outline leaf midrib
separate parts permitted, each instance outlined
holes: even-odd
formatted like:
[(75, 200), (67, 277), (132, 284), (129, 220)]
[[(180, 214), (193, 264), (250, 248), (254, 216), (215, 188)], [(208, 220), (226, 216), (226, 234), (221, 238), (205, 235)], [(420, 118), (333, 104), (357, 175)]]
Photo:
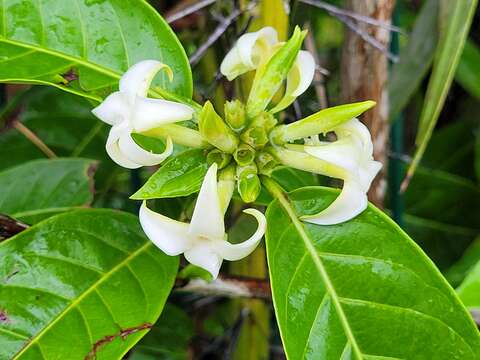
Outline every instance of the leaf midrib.
[(148, 249), (153, 244), (148, 241), (146, 243), (132, 253), (110, 270), (101, 277), (85, 291), (79, 296), (75, 299), (45, 327), (31, 339), (31, 341), (24, 346), (12, 359), (13, 360), (19, 359), (32, 345), (39, 341), (43, 335), (47, 332), (61, 319), (69, 312), (78, 306), (82, 300), (86, 297), (92, 292), (97, 290), (98, 286), (104, 282), (117, 271), (123, 267), (127, 265), (136, 257)]
[(332, 283), (329, 278), (328, 273), (314, 246), (312, 241), (303, 227), (303, 225), (296, 215), (291, 205), (283, 193), (276, 184), (267, 187), (274, 193), (274, 194), (279, 202), (287, 213), (298, 232), (318, 271), (325, 285), (326, 290), (330, 297), (333, 303), (340, 321), (344, 330), (346, 336), (352, 347), (353, 352), (357, 358), (357, 359), (362, 360), (363, 356), (359, 346), (357, 343), (349, 324), (345, 313), (340, 302), (340, 300)]

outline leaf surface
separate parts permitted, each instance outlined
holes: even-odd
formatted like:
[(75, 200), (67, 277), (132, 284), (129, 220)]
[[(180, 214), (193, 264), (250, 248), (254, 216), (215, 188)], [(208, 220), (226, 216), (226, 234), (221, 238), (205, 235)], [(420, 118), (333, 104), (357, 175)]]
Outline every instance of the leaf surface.
[(0, 3), (0, 82), (48, 84), (98, 101), (115, 88), (122, 73), (135, 63), (147, 59), (156, 59), (169, 65), (175, 75), (171, 84), (164, 74), (160, 74), (155, 84), (160, 95), (171, 97), (179, 95), (190, 99), (192, 92), (192, 83), (191, 72), (185, 52), (171, 29), (156, 11), (145, 0), (74, 0), (70, 1), (58, 0), (5, 0)]
[(137, 218), (131, 215), (111, 210), (94, 210), (86, 209), (52, 217), (5, 241), (0, 244), (0, 342), (0, 359), (120, 359), (146, 332), (158, 318), (173, 284), (178, 267), (178, 258), (167, 256), (153, 246), (140, 229)]
[(66, 159), (36, 160), (0, 172), (0, 212), (7, 214), (30, 224), (57, 213), (70, 210), (76, 207), (89, 205), (93, 199), (93, 176), (96, 165), (95, 161), (84, 159), (70, 158)]
[(479, 334), (467, 312), (440, 273), (412, 240), (389, 218), (372, 206), (359, 216), (349, 222), (330, 226), (320, 226), (301, 222), (297, 216), (317, 213), (328, 206), (337, 195), (339, 191), (318, 187), (298, 189), (289, 195), (289, 200), (276, 188), (277, 199), (271, 203), (267, 211), (267, 219), (270, 225), (267, 231), (267, 252), (275, 310), (288, 359), (478, 359), (480, 344)]
[(157, 172), (150, 177), (144, 186), (131, 196), (132, 199), (143, 199), (166, 198), (172, 197), (187, 196), (199, 191), (204, 177), (207, 171), (208, 167), (206, 160), (205, 151), (201, 149), (194, 149), (183, 152), (176, 156), (170, 157), (161, 167)]

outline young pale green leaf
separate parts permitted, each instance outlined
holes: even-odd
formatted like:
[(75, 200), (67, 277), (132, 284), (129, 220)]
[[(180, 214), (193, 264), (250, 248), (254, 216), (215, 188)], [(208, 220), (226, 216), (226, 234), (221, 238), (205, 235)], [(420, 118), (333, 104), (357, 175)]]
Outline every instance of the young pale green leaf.
[(160, 198), (166, 198), (183, 196), (187, 196), (199, 191), (204, 177), (208, 169), (205, 151), (200, 149), (193, 149), (181, 153), (168, 159), (156, 173), (151, 176), (144, 186), (131, 196), (132, 199), (141, 200)]
[(122, 73), (135, 63), (147, 59), (157, 59), (167, 64), (175, 75), (172, 83), (163, 73), (154, 84), (156, 95), (174, 99), (178, 96), (190, 98), (192, 93), (192, 80), (190, 67), (184, 51), (174, 33), (157, 12), (145, 0), (105, 0), (101, 1), (79, 0), (72, 1), (56, 0), (47, 1), (5, 0), (0, 8), (0, 47), (2, 65), (0, 69), (0, 81), (12, 83), (48, 84), (98, 101), (115, 87)]
[(185, 360), (189, 359), (188, 344), (195, 334), (194, 329), (193, 322), (189, 315), (179, 307), (167, 303), (162, 314), (157, 322), (148, 334), (136, 345), (132, 354), (128, 360), (159, 360), (163, 359), (180, 360)]
[(434, 61), (433, 68), (419, 122), (418, 132), (416, 138), (416, 144), (417, 148), (407, 174), (405, 185), (412, 176), (416, 169), (425, 151), (439, 116), (455, 74), (475, 11), (477, 4), (477, 0), (462, 0), (464, 1), (446, 2), (448, 9), (448, 15), (446, 18), (446, 27), (439, 41), (439, 46), (436, 53)]
[(453, 286), (459, 286), (463, 280), (464, 280), (474, 267), (478, 263), (480, 262), (480, 237), (477, 237), (464, 252), (460, 260), (459, 260), (445, 273), (446, 277)]
[(61, 212), (68, 211), (78, 207), (89, 205), (93, 199), (93, 177), (96, 167), (96, 162), (92, 160), (70, 158), (66, 159), (34, 160), (4, 171), (0, 173), (0, 213), (4, 213), (30, 224)]
[(468, 307), (476, 310), (480, 309), (480, 262), (478, 262), (471, 270), (465, 279), (459, 287), (458, 286), (457, 292), (464, 305)]
[(455, 79), (461, 84), (464, 89), (468, 91), (471, 95), (477, 98), (480, 98), (480, 50), (473, 41), (467, 40), (461, 57), (458, 66)]
[(395, 117), (403, 108), (417, 89), (425, 76), (432, 63), (438, 40), (438, 25), (437, 21), (439, 12), (439, 0), (427, 0), (424, 4), (418, 16), (405, 48), (400, 52), (400, 61), (393, 66), (391, 77), (389, 81), (390, 120), (394, 121)]
[(38, 359), (42, 358), (78, 360), (91, 359), (120, 359), (148, 330), (158, 318), (173, 284), (178, 267), (178, 258), (167, 256), (156, 248), (144, 235), (135, 216), (111, 210), (80, 210), (50, 218), (1, 243), (0, 248), (0, 312), (0, 359)]
[(267, 181), (267, 185), (277, 198), (267, 209), (267, 220), (276, 226), (269, 226), (266, 237), (269, 268), (275, 311), (287, 357), (292, 360), (303, 359), (455, 359), (478, 359), (480, 348), (479, 334), (468, 313), (440, 273), (414, 242), (389, 218), (372, 206), (359, 216), (349, 222), (330, 226), (320, 226), (299, 221), (298, 216), (317, 213), (327, 207), (337, 195), (339, 191), (317, 187), (300, 189), (290, 193), (288, 200), (278, 187)]

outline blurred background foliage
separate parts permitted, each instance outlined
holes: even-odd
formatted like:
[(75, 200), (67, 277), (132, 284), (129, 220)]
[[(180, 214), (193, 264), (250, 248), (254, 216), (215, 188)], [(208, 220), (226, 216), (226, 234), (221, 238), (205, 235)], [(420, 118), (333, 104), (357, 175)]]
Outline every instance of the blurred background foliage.
[[(480, 11), (475, 12), (464, 50), (457, 38), (446, 51), (452, 56), (456, 50), (460, 55), (458, 65), (450, 64), (454, 79), (450, 87), (443, 74), (450, 65), (441, 62), (439, 55), (448, 38), (445, 34), (453, 22), (454, 13), (458, 15), (456, 26), (465, 25), (474, 2), (464, 1), (464, 9), (451, 9), (457, 3), (444, 0), (397, 0), (390, 20), (401, 31), (387, 31), (391, 36), (383, 50), (367, 44), (376, 56), (389, 57), (387, 80), (380, 92), (389, 93), (388, 140), (385, 155), (389, 163), (383, 184), (385, 201), (379, 203), (425, 251), (461, 294), (472, 311), (480, 306), (480, 190), (479, 186), (480, 174)], [(296, 24), (310, 30), (306, 43), (308, 49), (316, 53), (318, 68), (314, 84), (284, 115), (284, 121), (288, 122), (317, 111), (322, 107), (342, 104), (342, 76), (346, 36), (351, 30), (352, 19), (333, 11), (350, 8), (350, 1), (303, 1), (260, 0), (258, 4), (247, 0), (229, 1), (164, 1), (150, 0), (151, 4), (170, 22), (191, 60), (195, 87), (194, 97), (199, 103), (210, 98), (220, 113), (225, 99), (244, 96), (249, 86), (248, 80), (229, 83), (219, 75), (219, 64), (238, 36), (245, 32), (267, 25), (275, 26), (284, 40)], [(2, 107), (0, 113), (0, 186), (4, 189), (11, 180), (5, 172), (34, 160), (58, 157), (78, 157), (97, 160), (95, 175), (95, 192), (93, 198), (64, 199), (65, 204), (52, 204), (51, 208), (83, 206), (106, 207), (136, 212), (138, 203), (127, 199), (151, 174), (153, 170), (129, 171), (114, 165), (106, 155), (104, 144), (109, 129), (89, 112), (93, 105), (86, 100), (53, 88), (16, 85), (2, 86)], [(280, 359), (284, 357), (270, 302), (264, 299), (230, 299), (219, 296), (206, 296), (185, 292), (174, 292), (157, 326), (127, 355), (134, 360), (161, 359), (188, 359), (194, 354), (196, 359)], [(261, 287), (267, 275), (264, 251), (261, 247), (250, 257), (237, 263), (228, 264), (230, 277), (250, 280), (254, 286)], [(156, 209), (177, 219), (192, 210), (193, 199), (156, 200)], [(314, 176), (280, 170), (276, 175), (285, 188), (292, 189), (325, 181)], [(243, 239), (253, 231), (249, 218), (232, 216), (227, 222), (230, 227), (230, 240)], [(421, 161), (403, 193), (399, 188), (415, 153)], [(440, 85), (447, 85), (444, 102), (435, 100), (441, 86), (434, 82), (435, 76), (440, 76)], [(356, 28), (366, 43), (371, 33), (362, 29), (363, 21), (355, 20)], [(442, 108), (438, 118), (424, 114), (427, 106)], [(196, 4), (204, 7), (171, 21)], [(0, 193), (0, 214), (8, 211)], [(37, 222), (40, 218), (28, 217), (19, 218), (27, 223)], [(238, 214), (241, 209), (234, 203), (231, 213)], [(423, 157), (415, 150), (426, 145)], [(434, 127), (431, 138), (427, 135), (429, 126)], [(330, 12), (324, 4), (335, 6)], [(85, 183), (94, 175), (89, 171)], [(269, 197), (260, 197), (264, 204)]]

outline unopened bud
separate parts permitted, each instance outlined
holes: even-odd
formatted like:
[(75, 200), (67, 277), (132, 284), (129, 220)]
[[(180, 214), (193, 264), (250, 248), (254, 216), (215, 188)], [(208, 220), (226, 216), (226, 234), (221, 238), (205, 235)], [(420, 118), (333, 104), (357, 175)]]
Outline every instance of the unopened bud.
[(238, 165), (243, 166), (253, 163), (255, 156), (255, 151), (251, 146), (244, 143), (243, 143), (238, 146), (238, 147), (234, 153), (233, 156)]
[(261, 152), (257, 154), (255, 161), (258, 168), (258, 171), (260, 174), (270, 176), (272, 172), (279, 164), (277, 160), (269, 153), (265, 152)]
[(243, 103), (238, 100), (228, 101), (224, 104), (225, 119), (227, 123), (234, 131), (239, 132), (245, 127), (246, 123), (245, 107)]
[(218, 169), (222, 169), (227, 166), (230, 162), (232, 158), (232, 155), (230, 154), (225, 153), (218, 149), (213, 149), (208, 153), (207, 158), (207, 162), (209, 166), (214, 163), (216, 163), (218, 167)]
[(199, 130), (202, 136), (211, 144), (226, 153), (233, 153), (237, 147), (238, 143), (238, 140), (234, 132), (227, 126), (223, 120), (215, 111), (212, 104), (208, 101), (207, 101), (201, 111), (199, 118)]
[(256, 126), (261, 127), (265, 129), (267, 133), (272, 129), (274, 128), (278, 121), (277, 120), (271, 113), (264, 111), (254, 118), (251, 123), (251, 126)]
[(251, 127), (246, 130), (240, 137), (242, 141), (254, 148), (264, 147), (263, 146), (269, 141), (268, 136), (266, 131), (263, 127), (259, 127), (255, 126), (256, 127)]
[(259, 178), (257, 174), (257, 169), (254, 163), (244, 167), (237, 166), (237, 189), (243, 201), (247, 203), (250, 203), (255, 201), (259, 195), (261, 190), (261, 183)]
[(224, 213), (225, 213), (232, 197), (235, 186), (235, 166), (233, 163), (228, 166), (220, 171), (219, 173), (217, 187), (221, 208)]

